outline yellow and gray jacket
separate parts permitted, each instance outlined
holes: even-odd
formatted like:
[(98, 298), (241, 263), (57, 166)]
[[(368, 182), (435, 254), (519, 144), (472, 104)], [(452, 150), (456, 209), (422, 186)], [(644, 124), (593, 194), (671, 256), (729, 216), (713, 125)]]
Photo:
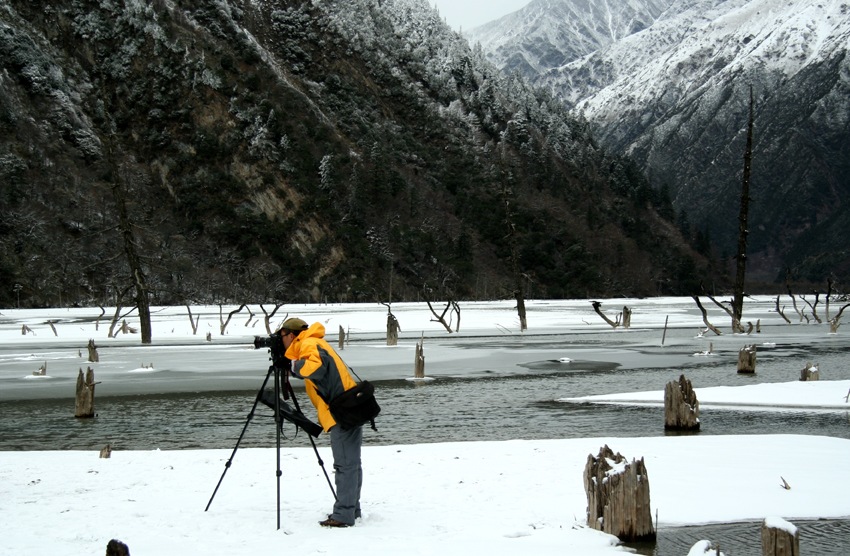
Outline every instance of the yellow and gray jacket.
[(325, 431), (329, 431), (336, 423), (326, 403), (356, 385), (347, 366), (330, 345), (324, 339), (325, 327), (317, 321), (297, 336), (287, 350), (285, 356), (292, 361), (292, 375), (305, 380), (305, 388), (309, 398), (316, 408), (319, 422)]

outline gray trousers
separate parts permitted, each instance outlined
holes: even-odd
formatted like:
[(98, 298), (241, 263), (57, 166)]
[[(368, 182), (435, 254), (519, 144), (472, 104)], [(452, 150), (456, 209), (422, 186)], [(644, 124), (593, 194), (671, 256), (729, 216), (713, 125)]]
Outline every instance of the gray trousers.
[(334, 463), (335, 479), (337, 499), (331, 517), (346, 524), (353, 525), (356, 517), (360, 517), (360, 494), (362, 483), (361, 452), (362, 436), (362, 427), (346, 430), (337, 424), (330, 431), (330, 439)]

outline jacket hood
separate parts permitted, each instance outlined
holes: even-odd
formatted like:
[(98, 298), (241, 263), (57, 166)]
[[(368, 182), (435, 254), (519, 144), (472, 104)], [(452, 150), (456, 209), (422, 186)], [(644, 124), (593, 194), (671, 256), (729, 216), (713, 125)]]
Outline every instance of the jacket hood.
[(299, 339), (316, 338), (323, 339), (325, 335), (325, 329), (324, 325), (319, 322), (314, 322), (309, 328), (298, 335)]

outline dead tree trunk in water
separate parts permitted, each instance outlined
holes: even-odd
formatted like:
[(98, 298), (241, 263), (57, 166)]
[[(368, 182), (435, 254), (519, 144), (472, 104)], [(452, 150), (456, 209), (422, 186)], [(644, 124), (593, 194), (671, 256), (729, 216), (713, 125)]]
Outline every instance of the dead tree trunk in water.
[(149, 288), (139, 255), (136, 248), (136, 243), (131, 222), (128, 214), (123, 184), (116, 181), (113, 185), (113, 192), (119, 212), (119, 225), (123, 241), (125, 253), (132, 277), (135, 290), (135, 301), (139, 312), (141, 339), (141, 344), (152, 344), (152, 330), (150, 310)]
[(748, 211), (750, 199), (749, 193), (752, 157), (754, 115), (753, 107), (754, 103), (752, 86), (750, 86), (749, 114), (746, 147), (744, 157), (744, 167), (740, 207), (738, 244), (736, 256), (737, 260), (736, 276), (733, 303), (733, 326), (741, 322), (743, 305), (747, 250), (748, 222)]
[(80, 368), (76, 384), (75, 407), (75, 417), (80, 418), (89, 418), (94, 417), (94, 392), (95, 388), (94, 373), (92, 368), (88, 367), (84, 378), (82, 369)]
[(383, 303), (388, 308), (386, 330), (387, 330), (386, 339), (386, 345), (391, 346), (397, 346), (400, 329), (400, 325), (397, 319), (391, 311), (391, 305), (388, 303)]
[[(619, 314), (616, 316), (616, 320), (613, 321), (608, 317), (601, 311), (601, 307), (602, 303), (598, 301), (591, 301), (592, 305), (595, 312), (607, 323), (613, 328), (619, 327), (621, 323), (621, 319), (624, 313)], [(624, 312), (628, 308), (624, 307)]]
[(756, 345), (745, 345), (739, 352), (737, 372), (741, 374), (750, 374), (755, 373), (757, 357), (757, 350)]
[(699, 431), (700, 427), (699, 414), (699, 403), (690, 381), (682, 374), (678, 381), (670, 381), (665, 388), (665, 430), (684, 431)]
[(762, 551), (762, 556), (800, 556), (799, 537), (799, 529), (792, 524), (779, 518), (771, 518), (764, 521), (761, 529)]
[(425, 379), (425, 368), (424, 345), (424, 333), (420, 340), (416, 345), (415, 351), (414, 372), (414, 378), (421, 379)]
[(801, 371), (800, 381), (819, 381), (819, 370), (818, 366), (808, 361), (806, 365)]
[(720, 331), (713, 325), (708, 321), (707, 312), (703, 306), (698, 296), (692, 296), (697, 305), (701, 312), (703, 319), (703, 321), (707, 328), (709, 329), (717, 335), (722, 335)]
[(837, 334), (840, 324), (840, 320), (845, 309), (850, 306), (850, 304), (846, 304), (841, 307), (837, 314), (831, 319), (829, 320), (830, 328), (830, 333)]
[(517, 308), (521, 331), (527, 330), (527, 320), (525, 303), (523, 289), (523, 275), (520, 268), (519, 261), (519, 255), (517, 249), (516, 226), (514, 222), (514, 214), (511, 204), (511, 199), (512, 193), (508, 186), (504, 185), (502, 189), (502, 194), (505, 211), (505, 222), (508, 232), (505, 239), (510, 248), (510, 253), (512, 270), (514, 277), (514, 285), (513, 294), (517, 304)]

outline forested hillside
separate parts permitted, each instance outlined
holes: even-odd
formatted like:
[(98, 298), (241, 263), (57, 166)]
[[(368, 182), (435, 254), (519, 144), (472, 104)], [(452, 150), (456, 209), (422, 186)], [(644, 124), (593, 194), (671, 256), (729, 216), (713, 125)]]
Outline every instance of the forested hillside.
[(182, 0), (58, 0), (50, 2), (0, 0), (0, 272), (0, 306), (30, 306), (128, 302), (141, 280), (155, 304), (211, 302), (359, 301), (510, 297), (518, 277), (529, 298), (690, 293), (706, 268), (702, 258), (681, 241), (669, 200), (654, 192), (629, 160), (608, 154), (595, 144), (586, 123), (569, 116), (561, 103), (516, 77), (505, 77), (443, 23), (425, 0), (271, 1)]

